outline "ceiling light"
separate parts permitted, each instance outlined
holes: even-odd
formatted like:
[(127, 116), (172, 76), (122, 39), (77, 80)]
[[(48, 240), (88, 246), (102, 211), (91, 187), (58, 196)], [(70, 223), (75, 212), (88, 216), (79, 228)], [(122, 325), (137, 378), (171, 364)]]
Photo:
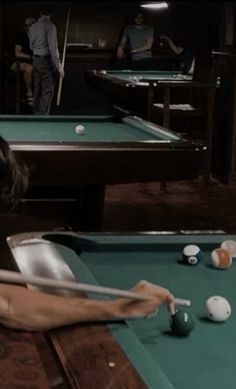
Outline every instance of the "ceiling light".
[(154, 2), (152, 3), (146, 3), (139, 5), (143, 8), (152, 9), (164, 9), (168, 8), (168, 4), (165, 2)]

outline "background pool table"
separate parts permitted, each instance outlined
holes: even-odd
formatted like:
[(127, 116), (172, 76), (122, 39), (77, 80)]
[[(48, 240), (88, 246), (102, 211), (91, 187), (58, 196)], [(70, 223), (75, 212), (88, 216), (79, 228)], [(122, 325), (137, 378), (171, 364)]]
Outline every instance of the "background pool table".
[[(91, 116), (87, 117), (59, 116), (42, 117), (32, 116), (0, 116), (0, 134), (9, 142), (10, 146), (31, 169), (29, 190), (26, 198), (48, 199), (46, 198), (77, 200), (70, 203), (69, 224), (77, 230), (101, 230), (105, 189), (106, 185), (136, 182), (144, 182), (162, 180), (172, 180), (196, 178), (202, 171), (205, 149), (203, 145), (185, 140), (176, 134), (160, 126), (154, 125), (136, 117)], [(79, 135), (75, 133), (75, 126), (82, 123), (85, 127), (85, 134)]]
[[(206, 140), (207, 149), (205, 181), (209, 184), (212, 167), (212, 154), (213, 140), (214, 118), (215, 96), (216, 87), (219, 86), (214, 80), (200, 80), (196, 79), (191, 75), (186, 75), (171, 71), (138, 71), (126, 70), (104, 71), (90, 70), (85, 73), (88, 84), (97, 89), (108, 96), (113, 105), (114, 111), (119, 111), (137, 115), (162, 125), (175, 131), (182, 132), (186, 131), (176, 120), (177, 117), (185, 117), (185, 123), (187, 118), (203, 118), (204, 120), (200, 122), (201, 131), (201, 138)], [(174, 109), (170, 106), (181, 107), (187, 104), (191, 109), (176, 108)], [(187, 128), (187, 132), (191, 134), (191, 128)], [(173, 119), (171, 123), (171, 116)]]
[[(159, 95), (162, 95), (162, 90), (164, 88), (187, 86), (188, 88), (194, 84), (192, 75), (184, 75), (174, 71), (153, 71), (112, 70), (97, 70), (95, 69), (86, 71), (85, 74), (87, 81), (90, 85), (107, 94), (110, 98), (117, 109), (125, 109), (131, 113), (140, 115), (145, 118), (150, 119), (153, 105), (155, 92), (158, 86), (162, 88), (162, 89), (158, 89)], [(166, 103), (170, 104), (170, 99)], [(170, 123), (166, 123), (168, 128)]]
[(151, 81), (165, 81), (186, 80), (190, 81), (193, 80), (193, 76), (188, 74), (182, 74), (176, 71), (167, 71), (155, 70), (157, 71), (149, 70), (132, 70), (126, 69), (128, 70), (107, 70), (95, 71), (99, 75), (107, 76), (109, 78), (114, 78), (114, 82), (120, 80), (126, 82), (133, 82), (142, 81), (146, 82)]
[[(94, 69), (85, 72), (86, 79), (90, 85), (109, 95), (113, 102), (116, 108), (121, 108), (148, 119), (152, 118), (153, 104), (159, 102), (163, 102), (163, 122), (164, 126), (169, 127), (170, 123), (170, 104), (174, 102), (183, 103), (192, 101), (192, 89), (201, 89), (203, 99), (206, 94), (209, 115), (214, 115), (214, 91), (216, 87), (216, 82), (209, 80), (197, 80), (191, 75), (173, 71), (158, 71), (106, 70), (98, 70)], [(181, 92), (175, 97), (177, 90)]]
[[(50, 332), (51, 340), (72, 388), (87, 388), (102, 389), (106, 387), (116, 388), (183, 389), (218, 389), (233, 387), (235, 380), (235, 367), (234, 358), (236, 337), (235, 312), (236, 305), (235, 290), (236, 267), (234, 263), (227, 271), (220, 271), (211, 266), (210, 252), (228, 238), (236, 240), (236, 235), (216, 234), (159, 234), (151, 233), (135, 235), (101, 234), (70, 235), (49, 233), (14, 235), (7, 240), (18, 267), (23, 274), (44, 275), (59, 279), (75, 280), (114, 287), (129, 289), (140, 279), (145, 279), (168, 288), (178, 297), (190, 299), (192, 303), (190, 310), (195, 318), (195, 330), (187, 337), (177, 337), (171, 334), (169, 327), (169, 319), (165, 308), (161, 309), (156, 317), (149, 320), (143, 319), (108, 324), (106, 328), (100, 324), (92, 324), (67, 328)], [(232, 308), (232, 315), (226, 323), (212, 323), (206, 317), (205, 300), (211, 295), (221, 295), (228, 299)], [(199, 245), (203, 251), (203, 261), (197, 266), (190, 266), (181, 264), (181, 255), (183, 247), (191, 243)], [(42, 251), (39, 259), (35, 253)]]

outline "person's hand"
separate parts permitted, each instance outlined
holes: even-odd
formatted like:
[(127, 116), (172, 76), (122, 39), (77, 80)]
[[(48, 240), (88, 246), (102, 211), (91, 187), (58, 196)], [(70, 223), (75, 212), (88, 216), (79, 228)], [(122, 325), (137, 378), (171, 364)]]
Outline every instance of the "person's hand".
[(168, 42), (170, 40), (169, 37), (163, 34), (160, 36), (160, 39)]
[(119, 46), (117, 50), (117, 58), (119, 59), (123, 58), (124, 54), (124, 52), (123, 48)]
[(147, 317), (155, 314), (156, 311), (158, 311), (161, 305), (167, 305), (168, 309), (174, 304), (174, 297), (169, 290), (146, 281), (140, 281), (131, 291), (150, 298), (147, 300), (133, 300), (124, 298), (116, 300), (113, 304), (116, 304), (117, 312), (117, 316), (120, 318), (134, 318)]
[(58, 70), (58, 71), (60, 78), (62, 78), (63, 79), (65, 74), (64, 70), (61, 66)]

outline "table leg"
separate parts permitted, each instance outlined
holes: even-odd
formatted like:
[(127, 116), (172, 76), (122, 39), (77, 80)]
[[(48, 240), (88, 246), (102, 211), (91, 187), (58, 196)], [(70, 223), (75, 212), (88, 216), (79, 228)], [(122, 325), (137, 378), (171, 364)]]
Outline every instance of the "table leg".
[(212, 149), (213, 135), (214, 115), (215, 93), (215, 88), (213, 87), (214, 88), (209, 88), (208, 92), (207, 111), (207, 115), (206, 136), (206, 142), (207, 148), (205, 161), (204, 174), (204, 178), (205, 184), (208, 184), (210, 181), (212, 166)]
[(169, 128), (170, 122), (170, 87), (165, 87), (164, 90), (164, 107), (163, 122), (163, 126), (167, 128)]
[(149, 119), (150, 121), (152, 112), (154, 100), (154, 88), (155, 88), (153, 84), (150, 82), (148, 89), (148, 94), (147, 109), (147, 113), (146, 117), (148, 121)]
[(228, 182), (229, 184), (236, 180), (236, 78), (235, 73), (232, 81), (233, 83), (233, 100), (232, 119), (232, 134), (230, 137), (230, 141), (228, 147), (231, 156), (230, 160), (229, 173)]
[(16, 114), (19, 114), (20, 112), (20, 76), (21, 78), (20, 71), (20, 62), (16, 60)]
[[(163, 104), (164, 108), (163, 117), (163, 125), (165, 128), (169, 128), (170, 124), (170, 89), (169, 87), (165, 87), (164, 90), (164, 94), (163, 98), (164, 98)], [(160, 184), (160, 187), (162, 191), (166, 191), (167, 189), (167, 185), (166, 181), (162, 181)]]

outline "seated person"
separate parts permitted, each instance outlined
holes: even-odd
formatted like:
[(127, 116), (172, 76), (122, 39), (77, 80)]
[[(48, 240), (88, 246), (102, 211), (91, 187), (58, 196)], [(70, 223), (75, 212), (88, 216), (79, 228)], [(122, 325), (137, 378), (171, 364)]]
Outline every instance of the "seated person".
[(15, 61), (12, 65), (10, 69), (16, 72), (19, 66), (19, 70), (23, 73), (23, 76), (26, 88), (26, 96), (28, 105), (33, 106), (32, 78), (33, 71), (32, 64), (32, 53), (30, 49), (28, 34), (30, 26), (36, 21), (32, 16), (26, 19), (24, 27), (25, 27), (25, 32), (17, 36), (15, 40), (15, 57), (18, 62), (19, 60), (19, 65)]
[(123, 32), (122, 37), (117, 50), (117, 58), (120, 59), (124, 57), (124, 50), (127, 43), (128, 43), (129, 50), (131, 58), (132, 66), (133, 70), (140, 70), (151, 69), (152, 65), (152, 53), (151, 51), (153, 43), (154, 37), (154, 32), (152, 28), (144, 24), (144, 14), (140, 12), (135, 15), (134, 24), (126, 26)]
[(193, 52), (188, 46), (183, 47), (182, 45), (177, 45), (167, 36), (162, 34), (161, 39), (166, 42), (167, 42), (168, 45), (173, 52), (177, 55), (180, 62), (180, 66), (178, 70), (180, 70), (185, 74), (193, 74), (194, 72), (195, 60)]

